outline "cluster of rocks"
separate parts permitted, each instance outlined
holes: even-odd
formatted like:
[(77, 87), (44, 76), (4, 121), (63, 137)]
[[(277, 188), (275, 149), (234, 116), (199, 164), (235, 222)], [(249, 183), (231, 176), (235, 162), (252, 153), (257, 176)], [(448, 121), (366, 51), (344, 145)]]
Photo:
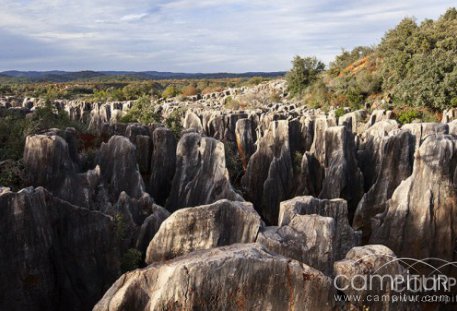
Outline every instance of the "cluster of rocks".
[[(421, 258), (435, 257), (450, 261), (456, 261), (457, 220), (457, 122), (447, 119), (442, 123), (414, 123), (400, 126), (389, 111), (353, 111), (337, 118), (334, 111), (326, 113), (285, 101), (243, 110), (227, 110), (213, 99), (271, 91), (271, 82), (252, 90), (230, 90), (187, 102), (163, 102), (162, 113), (171, 113), (177, 106), (188, 108), (181, 121), (184, 129), (179, 138), (163, 125), (117, 124), (116, 115), (129, 109), (129, 103), (86, 105), (62, 103), (73, 119), (92, 124), (104, 139), (91, 161), (81, 154), (80, 138), (74, 129), (54, 129), (27, 138), (23, 158), (27, 188), (15, 193), (0, 187), (0, 309), (17, 310), (131, 310), (333, 310), (337, 308), (381, 310), (417, 310), (418, 305), (339, 301), (336, 296), (355, 294), (345, 282), (355, 275), (379, 273), (396, 275), (409, 273), (395, 258), (400, 257)], [(133, 250), (140, 252), (139, 263), (145, 267), (120, 275)], [(19, 109), (34, 109), (33, 100), (27, 99)], [(238, 184), (231, 183), (233, 174), (243, 175)], [(233, 161), (240, 161), (239, 172), (234, 172)], [(283, 83), (273, 86), (284, 94)], [(374, 291), (384, 293), (382, 283)], [(452, 276), (456, 272), (448, 265), (447, 270)]]

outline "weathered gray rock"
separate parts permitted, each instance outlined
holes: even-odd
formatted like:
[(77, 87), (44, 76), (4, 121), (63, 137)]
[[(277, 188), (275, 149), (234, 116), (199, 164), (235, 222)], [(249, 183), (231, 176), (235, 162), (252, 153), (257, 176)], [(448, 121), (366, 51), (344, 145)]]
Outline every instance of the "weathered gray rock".
[(295, 259), (323, 272), (327, 275), (331, 275), (333, 269), (334, 249), (337, 247), (336, 242), (335, 222), (333, 218), (315, 215), (297, 215), (286, 225), (279, 227), (267, 227), (261, 230), (256, 241), (263, 245), (269, 250), (289, 258)]
[(388, 138), (384, 142), (380, 164), (381, 169), (375, 183), (368, 192), (364, 194), (357, 208), (353, 223), (354, 229), (363, 231), (363, 240), (366, 244), (371, 234), (371, 218), (380, 213), (384, 212), (388, 200), (391, 198), (394, 191), (402, 181), (408, 178), (412, 172), (414, 158), (415, 142), (414, 136), (407, 130), (402, 130)]
[(348, 209), (346, 201), (341, 199), (326, 200), (322, 200), (309, 196), (304, 196), (302, 197), (296, 197), (287, 201), (281, 202), (279, 218), (279, 226), (284, 226), (290, 224), (297, 215), (309, 215), (316, 214), (325, 217), (329, 217), (335, 220), (335, 232), (334, 255), (333, 257), (335, 261), (343, 258), (349, 249), (360, 244), (361, 233), (353, 230), (349, 224), (348, 219)]
[(166, 206), (169, 211), (174, 211), (181, 208), (209, 204), (221, 199), (227, 199), (235, 201), (243, 201), (242, 197), (234, 191), (230, 183), (228, 173), (225, 162), (225, 152), (223, 143), (212, 138), (204, 137), (197, 133), (187, 133), (180, 140), (177, 147), (177, 152), (176, 171), (173, 179), (171, 191)]
[(77, 169), (70, 156), (68, 145), (66, 141), (62, 137), (58, 136), (53, 133), (42, 135), (27, 136), (24, 151), (24, 165), (26, 184), (37, 186), (44, 186), (50, 190), (54, 190), (59, 188), (68, 174), (76, 173)]
[[(399, 300), (391, 299), (387, 299), (381, 300), (382, 297), (405, 295), (412, 294), (408, 291), (394, 292), (389, 280), (402, 276), (406, 278), (407, 272), (406, 270), (397, 259), (396, 255), (388, 248), (383, 245), (367, 245), (360, 247), (355, 247), (348, 252), (345, 259), (334, 264), (336, 287), (348, 296), (352, 295), (360, 297), (360, 301), (355, 301), (347, 302), (344, 310), (362, 310), (366, 308), (370, 310), (422, 310), (413, 302), (403, 302)], [(379, 301), (375, 301), (376, 297), (381, 297)], [(364, 289), (365, 285), (367, 289)]]
[(182, 209), (172, 214), (161, 226), (159, 230), (150, 243), (146, 255), (146, 262), (150, 264), (155, 261), (161, 261), (187, 254), (195, 250), (212, 248), (214, 247), (238, 243), (248, 243), (255, 242), (256, 237), (262, 224), (260, 217), (253, 208), (251, 203), (241, 202), (234, 202), (226, 200), (220, 200), (213, 204), (190, 208)]
[(109, 194), (110, 202), (116, 202), (121, 192), (125, 191), (130, 197), (137, 198), (141, 197), (145, 188), (143, 180), (139, 171), (136, 159), (136, 148), (126, 137), (118, 136), (112, 136), (108, 142), (101, 145), (98, 156), (98, 162), (100, 166), (102, 177)]
[(338, 126), (325, 129), (325, 153), (324, 160), (325, 176), (319, 198), (328, 199), (343, 198), (348, 202), (349, 212), (349, 219), (352, 219), (353, 214), (363, 194), (363, 177), (357, 164), (353, 135), (343, 126)]
[(314, 139), (310, 150), (313, 155), (317, 158), (320, 163), (325, 163), (325, 155), (326, 149), (325, 145), (326, 143), (325, 132), (328, 127), (336, 126), (336, 122), (335, 118), (328, 117), (320, 117), (315, 119), (314, 135)]
[(152, 196), (159, 204), (164, 205), (169, 195), (176, 166), (176, 151), (177, 145), (175, 136), (171, 130), (164, 128), (157, 128), (153, 133), (153, 139), (154, 149), (151, 161), (151, 175), (149, 183), (149, 191)]
[(392, 111), (388, 110), (378, 109), (380, 110), (374, 110), (371, 114), (367, 123), (366, 126), (367, 129), (375, 124), (375, 123), (392, 119), (394, 119), (394, 115)]
[(365, 192), (371, 188), (375, 182), (381, 170), (381, 165), (383, 156), (384, 146), (391, 133), (399, 128), (398, 123), (394, 120), (388, 120), (386, 121), (379, 121), (369, 128), (360, 136), (361, 138), (359, 143), (357, 156), (359, 165), (364, 177), (364, 188)]
[(144, 221), (139, 230), (138, 235), (135, 246), (135, 248), (139, 250), (142, 254), (146, 254), (147, 247), (159, 229), (163, 221), (170, 216), (170, 213), (165, 209), (160, 206), (154, 204), (151, 209), (150, 214)]
[(253, 202), (255, 207), (268, 223), (273, 224), (277, 222), (280, 201), (286, 199), (291, 195), (292, 189), (293, 173), (292, 162), (289, 145), (289, 129), (287, 120), (273, 121), (264, 136), (259, 139), (257, 150), (252, 156), (248, 164), (245, 176), (243, 177), (242, 182), (246, 190), (248, 200)]
[(185, 116), (183, 120), (183, 127), (186, 129), (193, 129), (197, 132), (201, 133), (203, 130), (203, 126), (201, 121), (199, 117), (193, 112), (189, 110), (187, 110)]
[(447, 124), (435, 123), (412, 123), (410, 124), (406, 124), (401, 127), (401, 129), (407, 130), (411, 132), (416, 138), (416, 150), (419, 149), (421, 145), (425, 140), (428, 136), (436, 134), (449, 134), (449, 128)]
[(415, 154), (414, 167), (412, 175), (397, 187), (387, 205), (385, 212), (374, 220), (372, 225), (373, 233), (370, 240), (371, 243), (380, 243), (388, 246), (398, 255), (404, 257), (424, 258), (435, 257), (452, 261), (456, 261), (455, 244), (457, 237), (457, 196), (455, 182), (457, 159), (457, 140), (453, 135), (429, 135)]
[(144, 269), (126, 273), (116, 282), (95, 307), (93, 311), (140, 310), (293, 310), (333, 310), (334, 305), (333, 290), (330, 279), (319, 272), (299, 262), (269, 253), (257, 244), (238, 244), (231, 246), (197, 252), (162, 264), (153, 264)]
[(134, 123), (128, 125), (125, 132), (125, 136), (135, 145), (136, 149), (137, 161), (141, 174), (148, 174), (150, 171), (151, 158), (153, 146), (151, 139), (149, 135), (149, 127)]
[(239, 119), (236, 123), (235, 133), (236, 139), (237, 150), (243, 165), (243, 168), (246, 169), (251, 156), (255, 151), (255, 146), (256, 138), (255, 134), (254, 125), (250, 119), (245, 118), (243, 119)]
[(1, 294), (0, 309), (5, 310), (89, 310), (118, 276), (119, 270), (119, 257), (115, 235), (115, 227), (112, 218), (99, 212), (77, 207), (54, 197), (42, 187), (34, 189), (30, 188), (24, 189), (17, 193), (9, 192), (0, 195), (0, 246), (0, 288)]
[(338, 118), (338, 125), (342, 125), (347, 127), (347, 129), (353, 133), (358, 133), (358, 134), (362, 133), (365, 129), (365, 123), (367, 116), (367, 111), (365, 110), (358, 110), (348, 113), (347, 113), (342, 116)]

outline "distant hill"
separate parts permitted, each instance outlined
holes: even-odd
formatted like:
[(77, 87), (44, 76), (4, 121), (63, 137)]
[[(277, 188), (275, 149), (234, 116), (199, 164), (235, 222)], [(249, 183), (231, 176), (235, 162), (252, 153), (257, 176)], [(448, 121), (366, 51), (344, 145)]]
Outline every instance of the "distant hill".
[(59, 82), (69, 82), (79, 80), (84, 80), (96, 78), (111, 77), (128, 77), (145, 80), (156, 80), (179, 79), (205, 79), (228, 78), (246, 78), (258, 76), (261, 77), (278, 77), (283, 76), (286, 72), (258, 72), (236, 73), (177, 73), (169, 72), (147, 71), (142, 72), (126, 71), (81, 71), (77, 72), (57, 71), (6, 71), (0, 72), (0, 76), (3, 76), (13, 78), (24, 78), (33, 81), (42, 82), (40, 81)]

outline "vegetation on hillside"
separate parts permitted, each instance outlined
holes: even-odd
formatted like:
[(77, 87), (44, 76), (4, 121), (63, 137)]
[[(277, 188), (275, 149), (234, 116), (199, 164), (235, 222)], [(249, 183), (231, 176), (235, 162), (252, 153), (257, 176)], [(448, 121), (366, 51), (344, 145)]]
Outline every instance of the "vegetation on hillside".
[(306, 104), (315, 107), (350, 107), (356, 110), (366, 103), (373, 106), (383, 107), (390, 106), (400, 115), (404, 114), (402, 121), (410, 120), (414, 116), (423, 119), (446, 108), (457, 107), (457, 14), (456, 8), (451, 8), (436, 21), (426, 20), (419, 24), (413, 18), (405, 18), (395, 28), (388, 31), (377, 46), (369, 47), (357, 47), (350, 51), (343, 51), (330, 65), (326, 71), (313, 71), (318, 76), (312, 81), (304, 78), (303, 59), (297, 57), (293, 61), (293, 67), (287, 76), (289, 81), (289, 91), (292, 96), (303, 98)]

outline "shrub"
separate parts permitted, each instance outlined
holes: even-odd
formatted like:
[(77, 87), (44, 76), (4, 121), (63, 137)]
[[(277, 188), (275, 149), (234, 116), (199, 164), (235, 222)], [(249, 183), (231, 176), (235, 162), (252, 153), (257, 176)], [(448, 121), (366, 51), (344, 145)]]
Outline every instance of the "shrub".
[(153, 123), (160, 122), (161, 116), (154, 111), (154, 106), (152, 105), (149, 97), (144, 95), (134, 102), (132, 106), (124, 116), (120, 118), (120, 122), (127, 123), (136, 123), (136, 122), (147, 125)]
[(225, 98), (224, 105), (225, 108), (235, 110), (239, 110), (241, 105), (239, 101), (235, 99), (231, 96), (227, 96), (229, 97)]
[(18, 191), (24, 187), (24, 178), (23, 169), (24, 169), (22, 161), (7, 160), (0, 162), (0, 186), (9, 187), (14, 191)]
[(166, 87), (162, 94), (162, 97), (165, 98), (169, 98), (174, 97), (178, 95), (178, 92), (175, 86), (174, 85), (170, 85)]
[(417, 119), (421, 119), (422, 117), (422, 113), (416, 110), (412, 109), (408, 109), (398, 114), (398, 120), (401, 124), (405, 124), (410, 123)]
[(121, 262), (121, 272), (124, 273), (139, 268), (142, 262), (142, 253), (136, 249), (131, 248), (126, 251), (122, 257)]
[(345, 109), (342, 107), (341, 107), (335, 110), (335, 116), (337, 119), (345, 114)]
[(183, 129), (182, 123), (182, 119), (184, 116), (184, 110), (180, 109), (176, 109), (167, 116), (164, 120), (165, 124), (174, 134), (176, 138), (179, 138)]
[(194, 86), (190, 85), (184, 87), (182, 91), (182, 95), (185, 96), (193, 96), (198, 94), (200, 92)]
[(288, 84), (288, 90), (291, 96), (301, 96), (304, 92), (307, 87), (317, 80), (319, 74), (325, 69), (325, 64), (313, 57), (309, 57), (303, 58), (296, 56), (292, 62), (293, 66), (291, 70), (287, 73), (286, 77)]

